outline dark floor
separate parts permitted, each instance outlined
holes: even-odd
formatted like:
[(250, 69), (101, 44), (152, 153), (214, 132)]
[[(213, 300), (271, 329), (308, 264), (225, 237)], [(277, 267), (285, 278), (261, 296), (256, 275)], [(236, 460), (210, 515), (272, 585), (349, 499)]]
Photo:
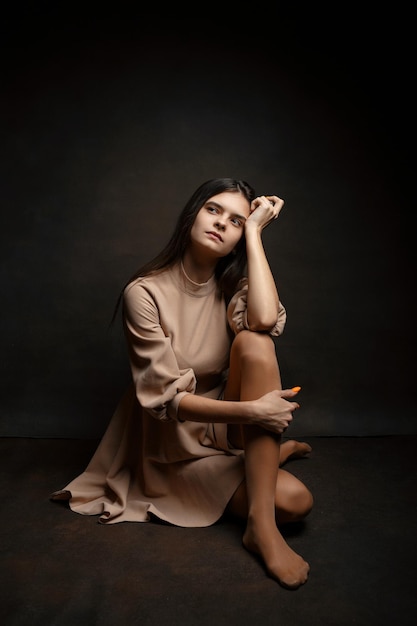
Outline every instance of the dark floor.
[(315, 506), (304, 526), (287, 535), (287, 541), (311, 563), (311, 571), (308, 583), (296, 591), (286, 591), (266, 575), (260, 563), (241, 547), (241, 529), (231, 522), (223, 522), (209, 528), (187, 529), (158, 524), (125, 523), (108, 526), (98, 524), (97, 518), (81, 516), (70, 511), (65, 504), (48, 501), (48, 493), (61, 487), (84, 468), (96, 445), (96, 441), (11, 438), (0, 439), (1, 479), (1, 581), (0, 620), (4, 626), (147, 625), (169, 626), (278, 625), (399, 626), (417, 623), (416, 550), (417, 516), (417, 436), (305, 438), (314, 447), (310, 458), (293, 461), (286, 467), (306, 482), (315, 495)]

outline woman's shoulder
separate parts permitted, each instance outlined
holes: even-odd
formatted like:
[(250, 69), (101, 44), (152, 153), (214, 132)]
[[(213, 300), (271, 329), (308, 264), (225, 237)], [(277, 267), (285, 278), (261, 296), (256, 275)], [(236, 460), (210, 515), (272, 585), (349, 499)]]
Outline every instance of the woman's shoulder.
[(129, 282), (124, 289), (124, 296), (127, 297), (131, 294), (136, 294), (143, 291), (152, 292), (159, 289), (165, 289), (167, 285), (172, 284), (171, 272), (170, 268), (165, 268), (146, 275), (137, 277)]

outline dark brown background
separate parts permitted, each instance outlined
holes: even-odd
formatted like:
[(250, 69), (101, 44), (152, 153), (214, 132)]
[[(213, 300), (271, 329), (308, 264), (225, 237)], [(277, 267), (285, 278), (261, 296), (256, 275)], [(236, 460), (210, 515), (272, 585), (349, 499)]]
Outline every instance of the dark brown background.
[(48, 437), (99, 437), (130, 377), (119, 319), (112, 331), (107, 328), (118, 292), (128, 276), (166, 242), (180, 209), (194, 189), (209, 177), (229, 176), (247, 179), (259, 193), (278, 193), (287, 202), (279, 220), (265, 234), (266, 249), (289, 317), (285, 333), (276, 344), (285, 386), (302, 385), (301, 408), (292, 427), (294, 435), (370, 435), (415, 433), (415, 226), (411, 190), (411, 93), (406, 19), (373, 16), (372, 26), (358, 19), (327, 15), (327, 22), (284, 18), (277, 7), (267, 16), (210, 15), (207, 20), (153, 15), (119, 9), (117, 14), (43, 4), (11, 10), (2, 25), (2, 175), (1, 282), (2, 286), (1, 361), (1, 436)]

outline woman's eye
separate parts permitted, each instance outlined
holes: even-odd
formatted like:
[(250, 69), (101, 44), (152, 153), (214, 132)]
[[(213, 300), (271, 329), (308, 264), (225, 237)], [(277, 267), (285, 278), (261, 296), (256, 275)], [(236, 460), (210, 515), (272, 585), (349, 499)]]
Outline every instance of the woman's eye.
[(207, 207), (207, 210), (212, 213), (217, 213), (217, 208), (215, 207)]
[(232, 220), (233, 224), (237, 226), (241, 226), (242, 225), (242, 221), (241, 220), (237, 218), (233, 218)]

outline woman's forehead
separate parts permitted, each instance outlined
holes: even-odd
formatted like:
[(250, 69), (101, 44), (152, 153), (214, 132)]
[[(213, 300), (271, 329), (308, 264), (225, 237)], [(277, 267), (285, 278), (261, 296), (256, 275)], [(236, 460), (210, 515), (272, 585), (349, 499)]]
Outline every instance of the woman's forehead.
[(225, 210), (242, 215), (248, 217), (250, 213), (250, 204), (243, 194), (239, 192), (228, 192), (226, 191), (219, 194), (217, 194), (209, 198), (208, 203), (212, 202)]

